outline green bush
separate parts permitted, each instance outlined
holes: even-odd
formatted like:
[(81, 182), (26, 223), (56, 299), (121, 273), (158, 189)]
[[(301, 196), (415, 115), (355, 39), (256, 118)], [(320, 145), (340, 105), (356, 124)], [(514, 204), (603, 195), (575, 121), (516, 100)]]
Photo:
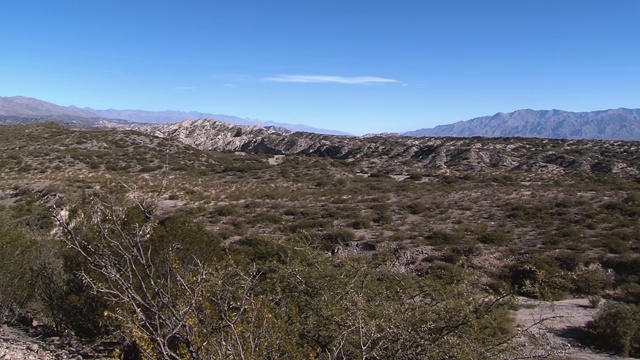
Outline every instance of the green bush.
[(353, 241), (355, 241), (356, 237), (354, 232), (350, 229), (332, 229), (323, 234), (321, 238), (320, 247), (322, 250), (329, 251), (333, 250), (337, 246), (341, 246)]
[(500, 230), (493, 231), (488, 231), (483, 233), (478, 236), (477, 240), (484, 244), (500, 245), (504, 245), (509, 244), (510, 238), (504, 231)]
[(366, 229), (371, 227), (371, 223), (368, 219), (360, 217), (351, 221), (349, 224), (350, 227), (354, 229)]
[(409, 213), (414, 215), (418, 215), (426, 211), (428, 208), (424, 203), (420, 202), (414, 202), (407, 204), (405, 207)]
[(231, 204), (225, 204), (227, 205), (222, 205), (213, 210), (213, 214), (224, 217), (227, 216), (236, 216), (239, 212), (236, 206), (235, 206)]
[(600, 295), (605, 290), (611, 286), (611, 282), (607, 276), (606, 272), (602, 269), (597, 268), (584, 271), (576, 274), (573, 284), (573, 292), (580, 295)]
[(281, 224), (283, 221), (283, 217), (278, 214), (270, 212), (259, 212), (254, 215), (250, 220), (251, 225), (252, 224)]
[(585, 326), (586, 334), (583, 340), (587, 344), (603, 350), (611, 352), (619, 356), (628, 356), (635, 357), (640, 356), (640, 307), (630, 304), (612, 302), (607, 304), (601, 312), (591, 321)]
[(32, 269), (37, 264), (39, 256), (39, 249), (41, 245), (37, 240), (34, 233), (16, 225), (14, 221), (4, 214), (0, 214), (0, 322), (6, 321), (12, 314), (15, 310), (23, 308), (30, 302), (33, 297), (33, 288), (30, 284), (33, 279)]
[(450, 232), (436, 230), (431, 233), (425, 237), (429, 244), (434, 245), (452, 245), (458, 243), (460, 239), (457, 235)]
[(571, 288), (571, 284), (567, 275), (560, 267), (556, 260), (551, 258), (540, 256), (532, 256), (531, 258), (511, 266), (509, 270), (512, 285), (517, 294), (524, 296), (545, 300), (558, 300), (563, 298)]

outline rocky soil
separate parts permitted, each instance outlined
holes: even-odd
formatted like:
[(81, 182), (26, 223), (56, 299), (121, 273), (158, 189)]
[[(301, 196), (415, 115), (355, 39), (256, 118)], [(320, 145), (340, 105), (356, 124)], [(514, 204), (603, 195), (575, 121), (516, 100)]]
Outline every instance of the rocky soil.
[(0, 325), (0, 360), (64, 360), (71, 359), (75, 360), (88, 359), (110, 359), (103, 354), (110, 352), (102, 343), (95, 346), (99, 351), (71, 336), (44, 336), (38, 333), (37, 328), (30, 328), (4, 325)]

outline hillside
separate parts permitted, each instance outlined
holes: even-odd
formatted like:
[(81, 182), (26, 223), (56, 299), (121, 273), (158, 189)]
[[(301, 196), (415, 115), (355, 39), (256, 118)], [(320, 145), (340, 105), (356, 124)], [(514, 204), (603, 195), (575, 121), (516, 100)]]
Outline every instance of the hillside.
[(382, 171), (400, 173), (422, 169), (436, 170), (445, 173), (513, 171), (543, 173), (561, 173), (565, 172), (638, 175), (640, 167), (640, 144), (636, 142), (509, 138), (484, 139), (480, 138), (420, 138), (396, 136), (370, 137), (342, 137), (303, 133), (284, 134), (257, 127), (232, 126), (216, 121), (203, 119), (175, 124), (150, 126), (127, 126), (132, 129), (158, 136), (179, 141), (203, 150), (226, 151), (250, 151), (271, 154), (287, 154), (312, 155), (358, 162), (368, 172)]
[(473, 136), (494, 137), (529, 137), (552, 138), (583, 139), (636, 140), (640, 140), (640, 109), (614, 109), (601, 111), (585, 112), (570, 112), (558, 110), (520, 110), (510, 113), (498, 113), (492, 116), (480, 117), (447, 125), (441, 125), (434, 128), (417, 130), (403, 133), (408, 136), (444, 136), (467, 137)]
[[(131, 338), (156, 350), (150, 338), (167, 339), (164, 325), (148, 333), (128, 330), (152, 318), (145, 312), (132, 316), (131, 301), (138, 301), (162, 314), (181, 314), (200, 331), (206, 331), (208, 344), (226, 344), (236, 323), (240, 345), (257, 344), (255, 352), (321, 356), (344, 343), (345, 358), (362, 352), (360, 339), (371, 339), (371, 358), (419, 359), (421, 353), (463, 359), (510, 359), (527, 352), (534, 358), (567, 357), (602, 360), (580, 345), (579, 330), (599, 312), (583, 307), (639, 303), (640, 189), (639, 142), (516, 138), (485, 138), (337, 137), (299, 133), (287, 135), (257, 127), (237, 127), (209, 120), (127, 129), (93, 130), (64, 127), (54, 123), (4, 126), (0, 134), (0, 314), (10, 326), (40, 325), (41, 348), (48, 357), (60, 339), (59, 329), (91, 340), (92, 353), (63, 348), (68, 354), (132, 354)], [(137, 276), (147, 276), (127, 289), (141, 290), (154, 279), (160, 295), (107, 301), (107, 278), (136, 282)], [(557, 306), (565, 315), (581, 314), (579, 321), (563, 323), (549, 310)], [(147, 274), (126, 273), (133, 261), (143, 270), (152, 261)], [(178, 328), (191, 341), (200, 342), (202, 332), (192, 335)], [(29, 309), (20, 318), (7, 309)], [(512, 295), (538, 299), (535, 303)], [(131, 246), (145, 251), (123, 251)], [(23, 343), (11, 343), (10, 352)], [(235, 344), (229, 351), (245, 349)], [(562, 330), (552, 333), (546, 325)]]

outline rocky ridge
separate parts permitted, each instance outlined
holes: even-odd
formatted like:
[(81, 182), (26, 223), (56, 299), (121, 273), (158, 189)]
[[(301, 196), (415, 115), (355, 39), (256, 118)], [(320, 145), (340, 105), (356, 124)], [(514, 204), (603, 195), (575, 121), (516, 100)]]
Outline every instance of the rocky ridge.
[(439, 137), (419, 138), (403, 136), (375, 136), (361, 137), (333, 136), (298, 132), (289, 134), (284, 134), (257, 126), (234, 126), (208, 118), (165, 125), (127, 125), (126, 128), (182, 142), (202, 150), (227, 151), (252, 151), (278, 155), (292, 154), (313, 155), (349, 161), (360, 161), (365, 167), (376, 168), (382, 166), (429, 169), (447, 173), (461, 171), (515, 171), (545, 173), (561, 173), (572, 171), (596, 174), (616, 174), (637, 177), (640, 173), (640, 143), (631, 141), (611, 141), (520, 138), (467, 138)]

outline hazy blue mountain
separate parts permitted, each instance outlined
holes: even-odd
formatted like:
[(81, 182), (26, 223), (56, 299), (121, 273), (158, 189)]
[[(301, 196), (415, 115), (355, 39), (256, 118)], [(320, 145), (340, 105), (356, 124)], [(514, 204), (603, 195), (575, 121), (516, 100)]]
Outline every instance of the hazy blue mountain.
[(0, 115), (7, 116), (24, 116), (28, 117), (51, 116), (57, 116), (64, 115), (80, 117), (96, 117), (95, 113), (78, 108), (61, 106), (33, 98), (18, 96), (13, 97), (0, 97)]
[(498, 113), (492, 116), (480, 117), (447, 125), (442, 125), (427, 129), (421, 129), (404, 133), (403, 135), (420, 137), (431, 136), (443, 136), (466, 137), (478, 136), (489, 137), (530, 137), (580, 139), (640, 140), (640, 109), (627, 109), (622, 108), (589, 112), (572, 112), (557, 110), (520, 110), (510, 113)]
[(8, 124), (42, 122), (50, 121), (88, 126), (97, 126), (112, 123), (123, 123), (123, 120), (139, 123), (171, 123), (206, 118), (222, 121), (234, 125), (252, 125), (284, 129), (294, 132), (299, 131), (333, 135), (351, 135), (347, 133), (334, 130), (320, 129), (304, 125), (280, 123), (256, 119), (244, 118), (228, 115), (196, 112), (170, 111), (118, 110), (119, 109), (98, 110), (86, 107), (82, 108), (75, 106), (62, 106), (33, 98), (18, 96), (12, 97), (0, 97), (0, 124)]
[(18, 96), (13, 97), (0, 97), (0, 125), (7, 125), (33, 123), (54, 122), (78, 126), (105, 126), (117, 124), (129, 123), (130, 122), (118, 119), (106, 118), (95, 114), (95, 113), (74, 107), (67, 107), (58, 105), (33, 98)]
[(265, 127), (270, 126), (278, 128), (283, 128), (293, 132), (299, 131), (333, 135), (351, 135), (347, 133), (334, 130), (320, 129), (304, 125), (281, 123), (250, 118), (242, 118), (229, 115), (204, 113), (198, 112), (168, 111), (119, 110), (114, 109), (102, 110), (97, 110), (89, 108), (84, 108), (83, 110), (90, 111), (97, 115), (106, 117), (123, 119), (143, 123), (171, 123), (180, 122), (186, 120), (203, 119), (205, 118), (219, 120), (234, 125), (255, 125)]

